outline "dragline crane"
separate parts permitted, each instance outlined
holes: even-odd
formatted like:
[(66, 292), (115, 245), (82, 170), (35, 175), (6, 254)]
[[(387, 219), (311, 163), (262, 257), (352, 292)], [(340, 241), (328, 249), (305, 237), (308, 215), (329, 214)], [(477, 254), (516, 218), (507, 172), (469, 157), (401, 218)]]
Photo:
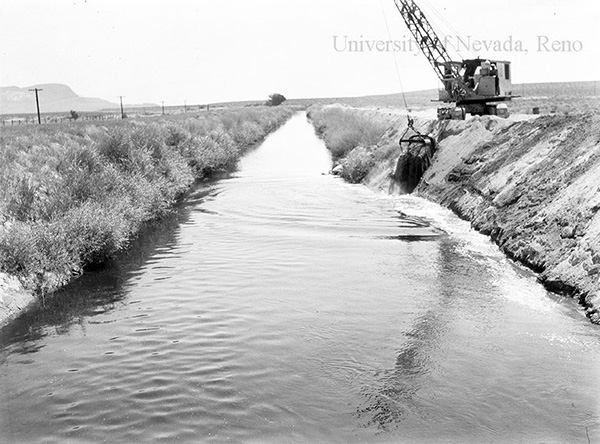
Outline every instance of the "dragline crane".
[(510, 62), (478, 58), (474, 59), (467, 59), (460, 62), (451, 59), (442, 41), (438, 36), (422, 11), (414, 0), (393, 0), (412, 35), (443, 85), (439, 92), (439, 101), (455, 105), (450, 107), (442, 107), (438, 109), (438, 119), (464, 119), (466, 114), (479, 115), (491, 115), (508, 116), (508, 108), (502, 103), (512, 100), (512, 90)]

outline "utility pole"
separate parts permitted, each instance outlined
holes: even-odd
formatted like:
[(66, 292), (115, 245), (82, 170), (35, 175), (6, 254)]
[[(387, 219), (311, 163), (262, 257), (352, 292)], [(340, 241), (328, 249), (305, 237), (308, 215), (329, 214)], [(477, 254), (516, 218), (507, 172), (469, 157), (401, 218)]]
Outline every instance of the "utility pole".
[(161, 104), (162, 111), (162, 115), (163, 115), (165, 114), (164, 109), (164, 101), (162, 101)]
[(184, 112), (187, 113), (187, 103), (188, 102), (184, 101)]
[(125, 118), (124, 113), (123, 106), (123, 102), (122, 100), (124, 96), (119, 96), (120, 100), (120, 106), (121, 114), (121, 118), (123, 119)]
[(34, 88), (33, 89), (29, 89), (29, 91), (35, 91), (36, 103), (37, 110), (38, 124), (41, 124), (41, 119), (39, 103), (38, 91), (42, 91), (42, 89)]

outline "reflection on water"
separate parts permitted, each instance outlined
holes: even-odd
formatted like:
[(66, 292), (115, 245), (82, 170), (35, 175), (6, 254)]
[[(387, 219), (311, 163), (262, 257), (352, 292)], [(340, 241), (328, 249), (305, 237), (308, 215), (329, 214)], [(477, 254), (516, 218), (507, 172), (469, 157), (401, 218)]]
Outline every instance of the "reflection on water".
[(432, 356), (439, 347), (441, 339), (448, 329), (448, 325), (454, 318), (452, 311), (456, 297), (460, 297), (461, 289), (453, 288), (457, 282), (455, 273), (457, 261), (465, 260), (452, 248), (456, 243), (447, 237), (439, 241), (439, 248), (435, 249), (436, 275), (432, 280), (440, 284), (436, 291), (440, 294), (424, 313), (415, 318), (414, 323), (404, 334), (406, 339), (398, 353), (393, 368), (375, 372), (374, 377), (378, 382), (379, 389), (375, 390), (370, 386), (363, 389), (368, 400), (367, 404), (358, 410), (359, 417), (368, 418), (367, 424), (386, 431), (394, 430), (402, 427), (402, 420), (409, 415), (421, 415), (418, 399), (415, 399), (420, 389), (427, 384), (426, 376), (435, 364)]
[(488, 443), (517, 442), (575, 443), (600, 440), (599, 413), (600, 334), (571, 301), (547, 294), (529, 273), (510, 264), (488, 241), (443, 209), (416, 198), (376, 195), (362, 186), (350, 185), (326, 174), (332, 160), (302, 115), (295, 118), (242, 160), (238, 173), (199, 187), (171, 216), (139, 237), (128, 251), (104, 269), (88, 273), (55, 296), (45, 309), (32, 310), (0, 333), (0, 442), (68, 442), (435, 442)]
[[(5, 347), (10, 344), (34, 344), (40, 339), (51, 334), (68, 334), (73, 324), (85, 328), (86, 323), (94, 323), (94, 317), (122, 307), (127, 294), (127, 286), (135, 277), (151, 255), (161, 249), (168, 249), (174, 244), (179, 225), (189, 219), (189, 210), (183, 203), (177, 211), (150, 225), (136, 238), (131, 241), (131, 248), (119, 255), (105, 267), (91, 272), (85, 272), (83, 277), (72, 282), (69, 286), (58, 291), (45, 301), (45, 306), (31, 310), (23, 314), (18, 321), (4, 327), (0, 336), (0, 347)], [(33, 345), (35, 352), (44, 345)], [(207, 193), (203, 188), (202, 196)]]

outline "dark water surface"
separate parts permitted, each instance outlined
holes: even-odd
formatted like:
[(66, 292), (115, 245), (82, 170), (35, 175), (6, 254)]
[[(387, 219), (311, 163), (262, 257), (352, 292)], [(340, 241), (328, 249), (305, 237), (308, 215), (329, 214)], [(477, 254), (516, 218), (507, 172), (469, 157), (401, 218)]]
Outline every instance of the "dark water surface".
[(383, 196), (327, 175), (332, 159), (302, 114), (297, 116), (242, 160), (235, 176), (199, 188), (171, 219), (143, 236), (134, 248), (107, 269), (85, 275), (63, 291), (43, 310), (34, 310), (0, 332), (0, 442), (7, 443), (291, 442), (498, 443), (575, 443), (600, 442), (600, 329), (587, 321), (573, 302), (544, 292), (531, 274), (509, 263), (487, 240), (442, 208), (416, 198)]

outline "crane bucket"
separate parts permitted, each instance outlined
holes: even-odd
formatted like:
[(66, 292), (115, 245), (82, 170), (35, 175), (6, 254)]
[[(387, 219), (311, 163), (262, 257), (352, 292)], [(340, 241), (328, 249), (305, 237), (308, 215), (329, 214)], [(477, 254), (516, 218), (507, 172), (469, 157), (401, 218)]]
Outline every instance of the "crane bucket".
[(406, 193), (410, 193), (416, 188), (427, 168), (431, 165), (432, 159), (436, 149), (435, 139), (433, 137), (424, 135), (418, 133), (407, 137), (403, 136), (398, 143), (402, 149), (394, 171), (391, 175), (392, 180), (399, 185), (402, 192)]

